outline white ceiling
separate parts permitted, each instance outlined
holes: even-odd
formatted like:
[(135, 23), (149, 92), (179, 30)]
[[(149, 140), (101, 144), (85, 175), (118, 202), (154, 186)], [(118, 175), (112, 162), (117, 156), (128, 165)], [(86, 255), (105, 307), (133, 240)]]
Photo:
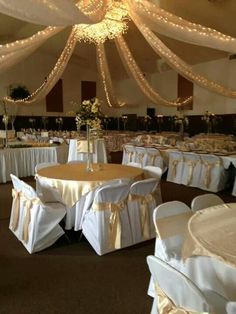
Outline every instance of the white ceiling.
[[(236, 0), (157, 0), (153, 2), (159, 3), (160, 7), (165, 9), (192, 22), (198, 23), (215, 29), (229, 35), (236, 37), (236, 25), (235, 21), (236, 11)], [(125, 37), (131, 50), (133, 53), (137, 62), (144, 73), (156, 72), (158, 69), (157, 63), (158, 57), (148, 45), (132, 22), (130, 22), (129, 29)], [(160, 37), (166, 44), (170, 48), (180, 57), (191, 64), (227, 57), (228, 53), (222, 52), (207, 48), (191, 45), (161, 36)], [(10, 17), (0, 14), (0, 42), (1, 44), (30, 36), (37, 31), (44, 28), (44, 27), (20, 21)], [(78, 43), (75, 51), (73, 55), (73, 62), (77, 62), (81, 67), (85, 67), (93, 69), (96, 68), (95, 46), (91, 44)], [(108, 42), (106, 45), (108, 58), (113, 78), (121, 78), (127, 76), (113, 42)], [(40, 49), (55, 56), (55, 61), (59, 55), (71, 30), (67, 29), (53, 37), (46, 43)]]

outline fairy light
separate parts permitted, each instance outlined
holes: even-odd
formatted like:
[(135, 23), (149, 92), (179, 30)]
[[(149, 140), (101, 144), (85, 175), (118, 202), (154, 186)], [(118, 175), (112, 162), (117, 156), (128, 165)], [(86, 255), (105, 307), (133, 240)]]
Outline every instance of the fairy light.
[(79, 24), (75, 27), (77, 27), (77, 37), (78, 41), (82, 41), (96, 43), (103, 43), (107, 40), (110, 40), (115, 38), (121, 34), (125, 33), (128, 29), (127, 21), (128, 15), (127, 7), (124, 3), (117, 1), (109, 0), (106, 12), (102, 21), (94, 24)]
[(87, 16), (93, 21), (97, 22), (101, 20), (105, 14), (107, 8), (108, 2), (107, 0), (80, 0), (76, 5), (81, 12)]
[(235, 38), (224, 34), (214, 29), (207, 27), (202, 26), (202, 25), (190, 22), (182, 18), (172, 14), (157, 6), (150, 2), (141, 0), (136, 0), (132, 1), (128, 0), (129, 5), (132, 6), (134, 2), (133, 8), (139, 8), (143, 12), (150, 16), (150, 18), (159, 20), (163, 23), (167, 23), (174, 28), (178, 28), (186, 32), (193, 32), (198, 33), (203, 36), (211, 38), (213, 37), (216, 39), (227, 42), (229, 41), (236, 42)]
[(96, 45), (97, 57), (97, 62), (99, 70), (99, 71), (104, 89), (107, 102), (109, 107), (118, 108), (122, 107), (126, 104), (123, 102), (118, 101), (114, 93), (110, 73), (107, 62), (104, 45), (102, 44), (98, 44)]
[(191, 96), (180, 102), (178, 98), (177, 101), (170, 101), (166, 100), (163, 98), (155, 91), (153, 89), (147, 81), (143, 75), (141, 70), (140, 70), (131, 53), (123, 37), (119, 36), (115, 41), (118, 50), (125, 67), (135, 80), (138, 85), (145, 95), (153, 102), (158, 105), (171, 106), (177, 107), (186, 105), (190, 102), (192, 101), (192, 96)]
[(177, 56), (167, 47), (164, 44), (142, 21), (142, 20), (137, 17), (137, 15), (132, 14), (132, 18), (134, 22), (147, 41), (157, 54), (158, 54), (174, 69), (189, 80), (207, 89), (224, 96), (229, 97), (236, 98), (236, 90), (229, 89), (222, 85), (214, 81), (209, 80), (205, 77), (194, 72), (191, 66), (190, 66)]
[(65, 47), (62, 53), (59, 58), (50, 74), (48, 75), (47, 79), (43, 82), (39, 88), (38, 88), (26, 98), (17, 100), (12, 99), (8, 96), (3, 99), (8, 103), (12, 103), (31, 104), (31, 103), (37, 101), (40, 96), (45, 95), (47, 94), (49, 90), (53, 87), (55, 83), (59, 78), (63, 72), (71, 56), (77, 42), (75, 35), (76, 30), (74, 26)]

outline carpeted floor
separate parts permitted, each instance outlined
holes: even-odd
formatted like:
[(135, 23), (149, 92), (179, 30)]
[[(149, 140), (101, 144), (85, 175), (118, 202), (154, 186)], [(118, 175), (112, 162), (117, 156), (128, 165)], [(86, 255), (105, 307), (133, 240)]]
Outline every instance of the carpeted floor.
[[(22, 245), (8, 229), (11, 200), (11, 183), (0, 184), (0, 304), (0, 314), (34, 314), (38, 313), (49, 314), (75, 313), (84, 314), (94, 313), (103, 314), (137, 314), (145, 314), (150, 312), (152, 299), (146, 294), (150, 276), (146, 262), (146, 256), (154, 253), (154, 240), (109, 254), (101, 257), (96, 254), (84, 238), (79, 241), (79, 234), (74, 232), (67, 233), (68, 238), (62, 237), (55, 245), (44, 251), (32, 255), (28, 254)], [(179, 200), (189, 204), (194, 196), (205, 193), (204, 191), (170, 183), (163, 180), (161, 186), (164, 201)], [(227, 202), (235, 202), (235, 198), (231, 196), (230, 191), (225, 191), (217, 194)], [(34, 178), (27, 178), (26, 181), (34, 186)]]

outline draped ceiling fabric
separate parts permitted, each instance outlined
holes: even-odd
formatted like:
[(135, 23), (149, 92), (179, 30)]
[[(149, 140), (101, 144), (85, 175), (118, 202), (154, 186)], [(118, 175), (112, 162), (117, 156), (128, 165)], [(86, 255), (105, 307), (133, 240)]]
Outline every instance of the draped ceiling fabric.
[[(0, 45), (0, 73), (19, 62), (32, 53), (48, 39), (66, 27), (73, 27), (62, 53), (51, 72), (47, 76), (46, 80), (27, 98), (16, 102), (27, 104), (40, 101), (53, 87), (62, 74), (73, 52), (77, 42), (84, 41), (93, 41), (96, 45), (98, 68), (104, 88), (108, 106), (113, 107), (120, 107), (124, 104), (119, 101), (114, 92), (105, 50), (104, 41), (109, 40), (114, 40), (122, 61), (129, 75), (134, 79), (141, 90), (154, 104), (168, 106), (181, 106), (189, 103), (192, 98), (182, 100), (178, 99), (171, 101), (165, 99), (155, 91), (143, 77), (138, 65), (134, 59), (122, 35), (125, 31), (129, 32), (129, 18), (133, 21), (147, 42), (154, 51), (158, 55), (176, 71), (198, 85), (226, 97), (236, 98), (236, 91), (226, 87), (200, 74), (195, 73), (194, 69), (171, 51), (158, 37), (158, 33), (190, 44), (213, 48), (231, 53), (236, 53), (236, 39), (212, 29), (183, 19), (162, 9), (158, 5), (146, 0), (46, 0), (0, 0), (0, 12), (18, 19), (32, 23), (47, 26), (44, 30), (39, 32), (28, 38), (3, 45)], [(5, 102), (14, 102), (9, 97), (5, 97)]]

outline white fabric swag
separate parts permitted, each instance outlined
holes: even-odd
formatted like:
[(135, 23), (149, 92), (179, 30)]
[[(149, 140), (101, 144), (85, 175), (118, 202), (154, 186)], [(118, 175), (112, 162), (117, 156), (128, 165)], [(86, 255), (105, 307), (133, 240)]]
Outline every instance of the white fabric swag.
[(72, 0), (49, 0), (45, 1), (39, 0), (0, 0), (0, 12), (15, 18), (28, 22), (41, 25), (54, 26), (69, 26), (82, 23), (91, 23), (91, 21), (80, 11), (76, 5), (76, 1)]

